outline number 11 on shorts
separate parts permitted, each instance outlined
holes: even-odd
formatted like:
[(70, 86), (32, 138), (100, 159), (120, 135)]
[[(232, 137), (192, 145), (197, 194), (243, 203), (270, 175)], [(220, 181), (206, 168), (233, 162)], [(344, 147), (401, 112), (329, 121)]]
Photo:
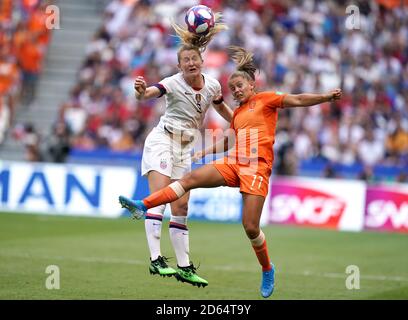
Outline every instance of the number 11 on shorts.
[(252, 191), (256, 182), (257, 177), (259, 177), (258, 189), (260, 189), (263, 179), (263, 177), (262, 176), (254, 175), (253, 176), (254, 178), (252, 182), (250, 190), (251, 189)]

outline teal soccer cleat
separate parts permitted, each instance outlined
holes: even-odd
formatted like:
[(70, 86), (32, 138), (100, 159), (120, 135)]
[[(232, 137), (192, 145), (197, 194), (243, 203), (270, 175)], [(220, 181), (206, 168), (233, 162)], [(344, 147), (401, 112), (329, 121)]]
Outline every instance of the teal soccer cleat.
[(119, 202), (123, 208), (125, 208), (131, 213), (133, 218), (138, 220), (145, 216), (147, 209), (143, 202), (140, 200), (132, 200), (127, 198), (123, 196), (119, 196)]
[(262, 274), (262, 281), (260, 290), (261, 292), (262, 297), (267, 298), (273, 293), (274, 289), (274, 279), (275, 267), (272, 263), (272, 269), (268, 271), (263, 271)]

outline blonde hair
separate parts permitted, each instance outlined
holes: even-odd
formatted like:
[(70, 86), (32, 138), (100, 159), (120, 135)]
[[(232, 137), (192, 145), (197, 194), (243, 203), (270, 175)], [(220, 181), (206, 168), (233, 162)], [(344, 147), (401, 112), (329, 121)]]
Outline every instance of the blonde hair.
[(228, 49), (229, 50), (231, 59), (236, 63), (236, 71), (229, 76), (229, 80), (236, 77), (240, 76), (250, 81), (255, 81), (255, 73), (257, 69), (253, 61), (253, 54), (245, 50), (244, 48), (236, 46), (229, 46)]
[(198, 52), (201, 58), (201, 53), (205, 51), (206, 47), (216, 34), (223, 30), (227, 30), (228, 29), (227, 25), (221, 22), (222, 17), (221, 13), (215, 13), (215, 22), (214, 27), (210, 29), (208, 33), (204, 35), (199, 35), (191, 32), (186, 28), (180, 26), (173, 22), (172, 21), (172, 25), (177, 35), (181, 39), (182, 45), (178, 51), (177, 55), (180, 63), (180, 55), (182, 51), (189, 50), (194, 50)]

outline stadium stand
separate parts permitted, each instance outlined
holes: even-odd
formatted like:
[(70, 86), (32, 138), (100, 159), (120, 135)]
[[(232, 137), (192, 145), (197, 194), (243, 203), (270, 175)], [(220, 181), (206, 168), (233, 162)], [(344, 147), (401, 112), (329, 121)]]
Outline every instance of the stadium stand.
[[(12, 39), (12, 43), (20, 43), (29, 44), (25, 40), (28, 21), (25, 7), (29, 6), (33, 12), (37, 12), (37, 21), (33, 28), (43, 28), (46, 35), (41, 36), (34, 43), (40, 46), (44, 42), (49, 42), (43, 49), (39, 72), (34, 77), (37, 83), (35, 96), (32, 100), (28, 91), (27, 101), (23, 101), (22, 90), (23, 71), (15, 56), (7, 56), (19, 67), (18, 71), (17, 84), (13, 92), (16, 93), (12, 124), (4, 135), (5, 139), (0, 148), (1, 159), (16, 160), (30, 159), (37, 161), (53, 161), (47, 150), (46, 142), (51, 139), (55, 120), (57, 116), (60, 103), (66, 99), (70, 89), (76, 81), (75, 77), (80, 64), (84, 56), (84, 48), (100, 22), (100, 7), (105, 5), (106, 1), (94, 0), (83, 2), (75, 0), (69, 1), (54, 1), (20, 0), (11, 2), (12, 18), (7, 25), (2, 24), (1, 30), (7, 37)], [(46, 19), (55, 12), (53, 5), (57, 5), (60, 15), (60, 29), (50, 30), (44, 24)], [(27, 53), (23, 52), (20, 56), (22, 60), (27, 60)], [(38, 143), (32, 146), (33, 136)], [(0, 116), (1, 120), (3, 112)]]
[[(216, 37), (205, 53), (206, 71), (219, 79), (223, 87), (225, 100), (233, 105), (226, 83), (232, 66), (227, 59), (225, 47), (231, 44), (244, 46), (255, 53), (255, 59), (260, 69), (257, 82), (260, 89), (270, 89), (293, 93), (326, 91), (336, 87), (343, 87), (343, 99), (320, 107), (281, 111), (275, 146), (276, 156), (275, 173), (283, 175), (307, 175), (331, 177), (358, 178), (366, 180), (386, 179), (407, 181), (408, 162), (408, 7), (395, 1), (356, 1), (360, 14), (357, 29), (346, 29), (347, 12), (343, 1), (230, 1), (210, 0), (200, 2), (222, 12), (229, 29)], [(157, 122), (164, 106), (163, 99), (137, 103), (133, 95), (133, 78), (142, 74), (150, 85), (177, 71), (176, 51), (178, 44), (170, 24), (171, 16), (181, 23), (186, 9), (198, 1), (157, 1), (113, 0), (97, 2), (104, 6), (101, 22), (97, 22), (98, 10), (94, 10), (95, 3), (88, 4), (74, 1), (74, 5), (59, 3), (62, 14), (68, 13), (75, 7), (84, 6), (75, 21), (52, 33), (55, 41), (75, 44), (78, 50), (64, 54), (62, 50), (49, 57), (45, 68), (64, 68), (73, 81), (67, 81), (64, 73), (56, 73), (46, 80), (47, 72), (42, 77), (46, 83), (37, 94), (38, 105), (44, 104), (41, 99), (44, 94), (55, 96), (45, 111), (57, 119), (47, 127), (60, 132), (45, 139), (40, 139), (35, 127), (20, 122), (15, 125), (13, 137), (22, 141), (27, 134), (32, 145), (37, 145), (38, 155), (32, 155), (32, 146), (27, 148), (26, 158), (31, 160), (70, 161), (121, 161), (133, 163), (141, 152), (146, 135)], [(208, 128), (222, 128), (228, 125), (214, 112), (210, 112), (205, 123)], [(95, 22), (78, 27), (82, 32), (74, 32), (77, 22), (85, 20)], [(70, 38), (60, 36), (63, 32), (73, 34)], [(65, 56), (65, 60), (55, 60), (58, 55)], [(37, 117), (44, 118), (38, 109)], [(42, 121), (36, 123), (43, 130)], [(0, 115), (0, 132), (3, 127)]]
[(0, 132), (0, 136), (4, 138), (7, 129), (14, 119), (17, 105), (27, 106), (31, 104), (34, 98), (38, 82), (38, 77), (42, 70), (43, 63), (50, 41), (51, 31), (46, 28), (45, 21), (47, 18), (46, 7), (49, 2), (29, 1), (23, 0), (18, 2), (9, 0), (1, 1), (0, 12), (0, 40), (1, 44), (0, 61), (0, 90), (1, 96), (0, 103), (2, 112), (0, 117), (2, 121)]

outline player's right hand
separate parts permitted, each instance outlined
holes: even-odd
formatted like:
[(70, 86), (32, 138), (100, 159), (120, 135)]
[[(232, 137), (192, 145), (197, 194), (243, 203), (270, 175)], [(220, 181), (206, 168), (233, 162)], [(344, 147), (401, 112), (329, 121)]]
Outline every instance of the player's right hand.
[(143, 77), (141, 76), (137, 76), (134, 83), (135, 95), (137, 99), (142, 99), (146, 91), (146, 83)]

